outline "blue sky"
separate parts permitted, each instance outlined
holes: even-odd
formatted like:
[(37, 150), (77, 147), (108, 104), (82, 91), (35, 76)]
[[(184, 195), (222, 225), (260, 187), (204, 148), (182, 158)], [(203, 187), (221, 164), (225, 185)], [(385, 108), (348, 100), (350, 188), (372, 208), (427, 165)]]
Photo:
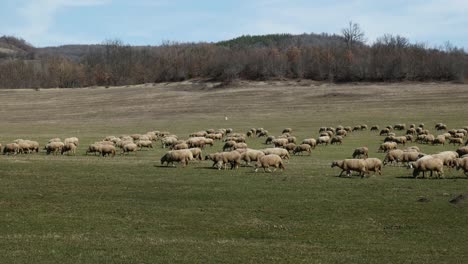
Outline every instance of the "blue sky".
[(38, 47), (68, 44), (97, 44), (109, 39), (119, 39), (126, 43), (134, 45), (157, 45), (167, 40), (183, 42), (216, 41), (228, 39), (247, 34), (293, 33), (338, 33), (351, 21), (358, 23), (365, 32), (369, 43), (386, 33), (397, 34), (407, 37), (413, 42), (423, 42), (431, 46), (443, 45), (447, 40), (459, 47), (468, 48), (468, 0), (380, 0), (308, 0), (202, 0), (196, 1), (168, 0), (0, 0), (0, 35), (11, 35), (23, 38)]

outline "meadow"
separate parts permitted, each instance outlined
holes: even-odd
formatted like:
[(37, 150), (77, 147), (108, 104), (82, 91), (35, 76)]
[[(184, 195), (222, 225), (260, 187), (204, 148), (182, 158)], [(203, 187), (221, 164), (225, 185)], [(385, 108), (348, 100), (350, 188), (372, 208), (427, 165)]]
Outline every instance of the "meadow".
[[(193, 161), (186, 168), (161, 166), (159, 160), (166, 151), (157, 142), (154, 149), (112, 158), (85, 155), (86, 146), (107, 136), (167, 130), (186, 139), (191, 132), (212, 128), (233, 128), (235, 132), (245, 132), (252, 127), (264, 127), (272, 135), (280, 135), (283, 128), (291, 127), (298, 140), (317, 136), (321, 126), (384, 125), (422, 123), (437, 136), (434, 125), (443, 121), (450, 129), (468, 126), (468, 86), (448, 83), (333, 84), (304, 81), (267, 82), (242, 82), (226, 87), (204, 83), (191, 82), (152, 84), (109, 88), (0, 90), (0, 143), (4, 144), (19, 138), (37, 140), (42, 146), (51, 138), (77, 136), (80, 140), (77, 156), (54, 156), (43, 153), (0, 157), (0, 263), (345, 263), (467, 263), (468, 256), (468, 200), (453, 205), (449, 201), (459, 195), (468, 193), (468, 178), (460, 171), (445, 169), (445, 179), (413, 179), (411, 170), (396, 166), (384, 166), (383, 176), (357, 177), (338, 177), (339, 169), (329, 167), (332, 160), (349, 158), (356, 147), (368, 146), (372, 157), (384, 158), (384, 153), (376, 152), (383, 138), (375, 132), (367, 131), (353, 132), (344, 139), (343, 145), (319, 146), (309, 155), (293, 156), (283, 172), (265, 173), (244, 166), (236, 170), (218, 170), (211, 168), (212, 161)], [(455, 150), (457, 146), (436, 146), (412, 143), (431, 155), (443, 150)], [(265, 148), (264, 138), (249, 138), (246, 143), (252, 148)], [(223, 142), (217, 142), (214, 146), (205, 148), (204, 153), (220, 152)]]

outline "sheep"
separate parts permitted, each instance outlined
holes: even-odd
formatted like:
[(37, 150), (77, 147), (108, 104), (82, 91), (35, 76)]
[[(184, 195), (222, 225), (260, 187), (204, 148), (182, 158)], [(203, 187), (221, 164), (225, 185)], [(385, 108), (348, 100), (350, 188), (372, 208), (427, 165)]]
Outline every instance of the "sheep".
[(420, 153), (416, 151), (403, 151), (403, 154), (401, 156), (399, 161), (401, 161), (403, 163), (410, 164), (408, 163), (413, 162), (417, 161), (420, 157)]
[(283, 159), (288, 159), (290, 158), (289, 153), (287, 150), (280, 148), (269, 148), (261, 150), (263, 151), (265, 155), (274, 154), (278, 155), (279, 156)]
[[(231, 169), (238, 168), (240, 163), (241, 163), (241, 155), (239, 152), (235, 151), (231, 151), (229, 152), (221, 152), (222, 161), (224, 165), (224, 169), (226, 169), (228, 163), (231, 164)], [(220, 169), (220, 167), (217, 168)]]
[(257, 137), (267, 137), (268, 135), (268, 131), (266, 130), (262, 130), (264, 131), (259, 131), (261, 132), (257, 133)]
[(377, 158), (368, 158), (366, 159), (365, 160), (366, 166), (366, 170), (369, 174), (371, 170), (372, 172), (373, 170), (374, 174), (379, 173), (377, 174), (382, 175), (381, 171), (383, 166), (383, 165), (381, 160)]
[(223, 161), (222, 162), (222, 157), (221, 152), (217, 152), (219, 153), (215, 153), (209, 154), (205, 156), (205, 160), (212, 160), (213, 162), (212, 168), (213, 167), (215, 167), (215, 165), (219, 165), (218, 168), (218, 170), (221, 166)]
[(430, 155), (434, 158), (438, 158), (442, 160), (444, 165), (450, 167), (452, 167), (454, 160), (460, 156), (457, 152), (453, 151), (444, 151), (436, 154)]
[(167, 167), (170, 164), (175, 167), (174, 161), (175, 162), (180, 162), (184, 168), (187, 165), (190, 160), (193, 160), (193, 155), (191, 151), (187, 149), (182, 149), (184, 150), (174, 150), (168, 151), (160, 160), (162, 166), (165, 162)]
[(87, 150), (86, 152), (86, 156), (89, 153), (94, 153), (94, 154), (98, 153), (99, 154), (101, 150), (101, 144), (95, 144), (97, 143), (89, 145)]
[(18, 143), (19, 149), (19, 153), (23, 154), (27, 154), (31, 153), (31, 147), (32, 149), (31, 143), (26, 140), (22, 140), (16, 140), (17, 145)]
[(61, 142), (61, 139), (59, 138), (53, 138), (49, 140), (48, 143), (57, 142)]
[(75, 155), (77, 147), (74, 143), (70, 142), (66, 143), (64, 143), (64, 145), (61, 151), (61, 154), (64, 155), (64, 153), (67, 153), (67, 155), (70, 155), (70, 153), (74, 155)]
[(114, 146), (110, 145), (101, 145), (100, 152), (103, 157), (107, 156), (111, 156), (114, 157), (116, 153), (116, 150)]
[(76, 147), (80, 146), (79, 145), (79, 139), (76, 137), (71, 137), (69, 138), (65, 138), (64, 140), (64, 144), (67, 145), (68, 143), (72, 143), (75, 144)]
[(289, 143), (288, 139), (286, 138), (276, 138), (278, 139), (274, 139), (272, 142), (275, 147), (280, 147), (284, 146)]
[(223, 147), (223, 151), (232, 150), (233, 150), (235, 145), (236, 145), (236, 142), (234, 141), (229, 141), (225, 142), (225, 143)]
[(55, 142), (51, 142), (46, 145), (45, 148), (47, 155), (51, 154), (52, 152), (55, 156), (56, 155), (60, 152), (61, 152), (64, 146), (64, 143), (60, 142), (53, 141)]
[(164, 148), (169, 147), (173, 145), (177, 142), (178, 139), (175, 137), (163, 137), (161, 141), (162, 143), (162, 147)]
[[(285, 149), (289, 152), (295, 151), (293, 150), (296, 148), (296, 144), (294, 143), (289, 143), (284, 146), (282, 147)], [(309, 146), (310, 148), (310, 145)]]
[(415, 146), (411, 146), (410, 147), (406, 147), (406, 148), (402, 150), (404, 151), (412, 151), (421, 152), (419, 147)]
[(406, 124), (396, 124), (395, 126), (394, 124), (394, 129), (397, 130), (405, 130), (406, 128)]
[(268, 144), (272, 144), (272, 143), (275, 138), (274, 136), (268, 136), (265, 142), (265, 144), (270, 145)]
[(199, 148), (191, 148), (188, 150), (190, 150), (192, 154), (194, 159), (203, 160), (202, 150)]
[(344, 130), (338, 130), (337, 132), (336, 130), (336, 135), (339, 136), (345, 137), (347, 134), (348, 133)]
[(458, 156), (462, 156), (468, 154), (468, 146), (463, 146), (465, 147), (461, 147), (456, 150), (456, 152), (460, 155)]
[(141, 150), (143, 148), (153, 148), (152, 143), (152, 141), (150, 140), (142, 140), (140, 139), (136, 144), (140, 149)]
[(336, 136), (331, 139), (331, 143), (332, 145), (335, 144), (339, 144), (341, 145), (343, 141), (343, 137), (339, 136)]
[(379, 126), (377, 125), (373, 125), (370, 130), (371, 131), (379, 131)]
[(352, 128), (350, 126), (346, 126), (345, 125), (344, 130), (348, 132), (348, 133), (352, 131)]
[(2, 144), (0, 142), (0, 153), (2, 153)]
[(446, 142), (445, 136), (441, 135), (439, 135), (432, 141), (432, 145), (440, 144), (445, 145), (445, 140)]
[(139, 148), (138, 144), (132, 143), (127, 143), (129, 144), (125, 144), (122, 148), (121, 155), (124, 154), (129, 154), (131, 152), (137, 153), (135, 152), (137, 152)]
[(465, 175), (468, 176), (468, 157), (463, 157), (465, 158), (457, 158), (454, 163), (454, 167), (458, 170), (462, 169)]
[(406, 135), (415, 135), (416, 133), (416, 129), (414, 128), (410, 128), (406, 131)]
[(447, 128), (447, 126), (446, 125), (442, 123), (439, 123), (435, 125), (435, 129), (439, 131), (440, 130), (446, 130)]
[(187, 143), (179, 143), (181, 144), (177, 144), (171, 147), (173, 148), (170, 149), (174, 150), (187, 149), (189, 148), (189, 147)]
[(281, 157), (275, 154), (270, 154), (268, 155), (262, 156), (258, 159), (256, 164), (255, 167), (255, 171), (256, 173), (261, 166), (264, 170), (264, 172), (269, 171), (267, 172), (272, 172), (269, 167), (274, 167), (274, 168), (273, 172), (277, 170), (278, 168), (282, 170), (286, 170)]
[(308, 139), (304, 139), (302, 142), (302, 144), (308, 144), (310, 145), (312, 149), (316, 149), (315, 148), (317, 144), (317, 141), (313, 138), (306, 138)]
[(296, 143), (297, 142), (297, 138), (293, 136), (289, 136), (288, 138), (287, 136), (288, 143)]
[(322, 136), (318, 138), (316, 142), (317, 142), (317, 145), (322, 144), (328, 145), (330, 143), (331, 139), (329, 136)]
[(425, 176), (425, 172), (430, 170), (431, 174), (431, 178), (434, 171), (438, 172), (437, 173), (438, 178), (443, 175), (443, 162), (442, 160), (438, 158), (429, 157), (427, 158), (422, 158), (414, 162), (409, 163), (408, 167), (414, 169), (413, 172), (413, 177), (416, 178), (419, 176), (420, 172), (423, 172), (423, 179)]
[(352, 155), (353, 159), (360, 157), (368, 158), (368, 148), (366, 147), (360, 147), (355, 149)]
[(311, 154), (311, 146), (307, 144), (303, 144), (296, 146), (293, 151), (294, 156), (295, 155), (299, 153), (302, 155), (302, 152), (308, 152), (310, 156)]
[(397, 147), (397, 143), (395, 142), (386, 142), (381, 144), (378, 150), (378, 152), (387, 152), (393, 149), (396, 149)]
[(208, 133), (205, 131), (199, 131), (197, 132), (192, 133), (188, 136), (191, 137), (205, 137)]
[(249, 146), (245, 143), (235, 143), (233, 147), (231, 148), (234, 150), (241, 149), (245, 149)]
[(241, 160), (245, 161), (246, 165), (250, 165), (250, 162), (253, 161), (258, 161), (259, 158), (265, 155), (261, 150), (249, 149), (247, 149), (247, 151), (241, 154)]
[(385, 128), (381, 130), (379, 134), (380, 136), (384, 136), (387, 135), (387, 137), (389, 132), (390, 134), (390, 129), (386, 128)]
[(354, 131), (358, 131), (362, 130), (361, 126), (359, 125), (355, 126), (354, 126), (352, 130), (354, 133)]
[(292, 128), (285, 128), (284, 130), (283, 128), (282, 134), (288, 133), (292, 133), (293, 129), (292, 131)]
[(347, 176), (350, 176), (352, 170), (353, 171), (359, 172), (359, 175), (364, 175), (362, 174), (367, 173), (367, 168), (366, 170), (367, 165), (364, 159), (344, 159), (344, 160), (340, 160), (334, 161), (331, 164), (331, 168), (336, 167), (338, 167), (342, 169), (342, 170), (338, 177), (342, 176), (343, 172), (347, 172)]
[(386, 155), (383, 161), (383, 165), (389, 164), (387, 163), (393, 164), (393, 162), (398, 163), (402, 158), (404, 151), (399, 149), (392, 149), (394, 150), (390, 150)]
[(204, 137), (191, 137), (185, 142), (188, 144), (189, 148), (193, 148), (197, 147), (203, 149), (206, 144), (206, 138)]
[(19, 153), (19, 145), (16, 143), (8, 143), (10, 144), (6, 144), (3, 149), (3, 154), (5, 155), (10, 154), (17, 155), (15, 154)]

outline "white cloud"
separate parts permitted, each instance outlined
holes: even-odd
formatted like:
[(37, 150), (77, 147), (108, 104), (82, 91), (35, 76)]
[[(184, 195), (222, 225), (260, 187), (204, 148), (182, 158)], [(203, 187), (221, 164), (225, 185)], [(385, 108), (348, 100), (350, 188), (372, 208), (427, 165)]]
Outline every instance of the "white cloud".
[[(45, 38), (51, 38), (53, 34), (49, 32), (55, 21), (55, 17), (58, 11), (62, 8), (66, 8), (81, 7), (102, 5), (110, 3), (112, 0), (30, 0), (23, 6), (18, 9), (18, 13), (23, 22), (23, 25), (15, 29), (16, 33), (23, 38), (33, 43), (41, 42), (40, 39)], [(55, 35), (55, 37), (66, 39), (69, 37)]]

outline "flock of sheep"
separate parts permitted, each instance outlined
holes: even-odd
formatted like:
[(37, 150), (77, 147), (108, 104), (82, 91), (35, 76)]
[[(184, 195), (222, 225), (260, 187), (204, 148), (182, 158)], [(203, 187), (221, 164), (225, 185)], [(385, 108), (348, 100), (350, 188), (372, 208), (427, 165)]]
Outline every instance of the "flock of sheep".
[[(321, 127), (317, 138), (306, 138), (299, 143), (291, 128), (285, 128), (279, 136), (271, 136), (264, 128), (251, 128), (245, 133), (236, 133), (231, 129), (211, 129), (191, 133), (186, 141), (169, 132), (153, 131), (144, 134), (138, 134), (106, 137), (102, 140), (89, 145), (85, 154), (90, 154), (114, 157), (119, 150), (122, 156), (146, 148), (152, 148), (155, 142), (160, 141), (161, 147), (169, 149), (160, 159), (162, 165), (173, 165), (180, 162), (185, 168), (191, 160), (209, 160), (213, 162), (212, 167), (219, 169), (237, 169), (243, 161), (246, 166), (255, 161), (255, 171), (261, 168), (265, 171), (285, 169), (285, 162), (291, 158), (290, 154), (309, 154), (319, 145), (342, 144), (345, 137), (354, 131), (367, 130), (368, 125), (360, 125), (352, 127)], [(388, 164), (393, 165), (402, 164), (413, 169), (413, 176), (418, 177), (420, 173), (430, 172), (431, 178), (434, 171), (438, 177), (443, 176), (444, 167), (460, 169), (468, 176), (468, 140), (463, 143), (468, 134), (468, 127), (448, 130), (445, 124), (439, 123), (433, 128), (442, 133), (435, 136), (422, 124), (416, 125), (412, 124), (406, 129), (406, 124), (398, 124), (380, 129), (376, 125), (371, 127), (370, 131), (378, 132), (383, 137), (383, 142), (377, 151), (387, 153), (383, 161), (377, 158), (369, 158), (369, 149), (365, 147), (356, 148), (352, 154), (352, 158), (333, 161), (330, 166), (341, 168), (340, 177), (345, 173), (348, 177), (353, 172), (357, 172), (361, 177), (372, 172), (382, 175), (382, 167)], [(75, 155), (80, 140), (74, 136), (63, 140), (56, 138), (50, 139), (43, 149), (48, 154)], [(5, 155), (27, 154), (39, 151), (40, 147), (38, 141), (18, 139), (4, 145), (0, 144), (0, 150)], [(417, 142), (421, 144), (446, 144), (460, 145), (455, 151), (445, 151), (433, 154), (423, 154), (417, 146), (398, 148), (405, 145), (409, 142)], [(250, 137), (266, 137), (265, 144), (273, 146), (263, 149), (253, 149), (248, 147), (245, 140)], [(209, 154), (204, 156), (201, 151), (207, 146), (213, 146), (215, 141), (224, 141), (222, 151)], [(402, 132), (407, 131), (403, 135), (397, 136), (398, 131)]]

